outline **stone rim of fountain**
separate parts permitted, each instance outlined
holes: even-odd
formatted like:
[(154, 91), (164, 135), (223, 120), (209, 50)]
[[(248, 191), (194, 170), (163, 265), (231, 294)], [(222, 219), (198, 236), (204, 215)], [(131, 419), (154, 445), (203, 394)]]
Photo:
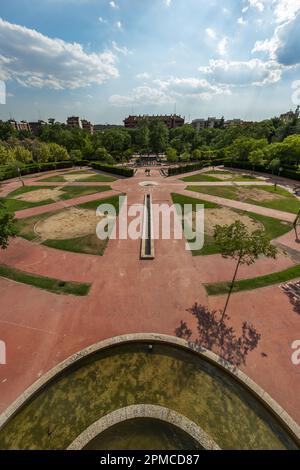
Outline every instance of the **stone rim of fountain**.
[(170, 424), (183, 431), (200, 444), (201, 447), (206, 450), (221, 450), (214, 440), (203, 430), (195, 423), (187, 418), (183, 415), (165, 407), (149, 404), (137, 404), (118, 409), (102, 417), (91, 425), (78, 436), (76, 438), (70, 445), (67, 450), (81, 450), (100, 434), (116, 425), (132, 419), (141, 418), (150, 418)]

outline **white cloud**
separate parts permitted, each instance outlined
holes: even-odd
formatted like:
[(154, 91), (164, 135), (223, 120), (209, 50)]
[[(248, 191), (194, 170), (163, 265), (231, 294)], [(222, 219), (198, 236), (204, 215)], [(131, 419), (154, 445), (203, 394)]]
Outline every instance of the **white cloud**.
[(279, 81), (282, 73), (283, 67), (274, 61), (269, 61), (265, 62), (258, 59), (252, 59), (249, 61), (236, 61), (214, 60), (210, 60), (208, 66), (199, 68), (199, 71), (211, 77), (213, 81), (219, 85), (238, 86), (243, 86), (254, 85), (261, 86), (269, 83), (273, 83)]
[[(276, 27), (272, 36), (264, 40), (256, 42), (252, 50), (252, 53), (262, 52), (266, 54), (268, 58), (286, 66), (292, 66), (300, 64), (300, 50), (299, 46), (300, 38), (300, 0), (293, 0), (293, 4), (288, 1), (290, 0), (274, 0), (278, 9), (275, 12), (277, 20), (280, 24)], [(288, 5), (292, 5), (289, 10)], [(285, 17), (288, 21), (283, 21)], [(286, 8), (283, 9), (284, 4)]]
[(150, 104), (161, 105), (168, 104), (181, 99), (190, 98), (193, 100), (209, 100), (215, 95), (226, 94), (230, 94), (230, 90), (227, 86), (211, 85), (206, 79), (192, 78), (185, 78), (169, 77), (171, 78), (153, 80), (151, 84), (134, 88), (128, 95), (114, 95), (110, 97), (109, 102), (115, 106), (146, 105), (152, 105)]
[(173, 98), (178, 97), (190, 97), (202, 99), (210, 99), (213, 95), (220, 94), (229, 93), (229, 89), (225, 87), (214, 85), (210, 83), (205, 79), (191, 77), (185, 78), (169, 77), (171, 78), (159, 80), (154, 80), (154, 83), (157, 84), (162, 91), (172, 96)]
[(247, 22), (243, 17), (239, 17), (241, 18), (238, 18), (237, 23), (241, 25), (246, 25), (247, 23)]
[(81, 45), (77, 43), (69, 43), (60, 39), (53, 39), (40, 33), (35, 30), (7, 22), (0, 18), (0, 62), (2, 66), (2, 76), (15, 80), (24, 86), (41, 88), (46, 87), (54, 89), (74, 89), (88, 86), (92, 84), (101, 84), (105, 81), (118, 76), (118, 71), (116, 67), (116, 56), (110, 51), (99, 53), (86, 53)]
[(300, 0), (274, 0), (275, 10), (274, 10), (276, 21), (280, 23), (292, 20), (296, 17), (296, 15), (300, 9)]
[(100, 16), (98, 19), (99, 22), (103, 24), (107, 24), (108, 22), (108, 21), (104, 19), (104, 18)]
[(167, 7), (171, 6), (172, 0), (164, 0), (164, 3)]
[(112, 46), (115, 51), (126, 56), (134, 54), (133, 53), (133, 51), (128, 49), (126, 46), (120, 46), (114, 41), (112, 41)]
[(161, 105), (166, 104), (172, 102), (171, 98), (161, 91), (161, 90), (147, 86), (142, 86), (133, 89), (128, 95), (112, 95), (109, 99), (110, 105), (122, 107), (122, 106), (141, 105)]
[(115, 1), (111, 0), (109, 3), (110, 7), (114, 9), (118, 9), (119, 7), (117, 3)]
[(227, 37), (223, 37), (219, 42), (218, 44), (218, 48), (217, 49), (219, 54), (223, 56), (224, 55), (226, 55), (229, 43), (229, 41)]
[(150, 79), (150, 74), (146, 72), (142, 72), (144, 73), (140, 73), (136, 75), (136, 78), (139, 79), (146, 80)]
[(206, 28), (206, 32), (207, 36), (211, 39), (216, 39), (217, 37), (217, 36), (214, 30), (210, 28)]
[(265, 7), (264, 2), (265, 4), (266, 0), (249, 0), (249, 6), (252, 7), (256, 8), (259, 12), (263, 12)]
[(123, 28), (121, 21), (117, 21), (116, 24), (117, 29), (122, 30)]

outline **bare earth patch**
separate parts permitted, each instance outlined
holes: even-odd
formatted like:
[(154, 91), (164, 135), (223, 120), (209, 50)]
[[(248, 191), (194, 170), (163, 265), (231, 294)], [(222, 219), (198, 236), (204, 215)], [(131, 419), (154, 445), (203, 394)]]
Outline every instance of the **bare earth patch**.
[(46, 240), (56, 239), (57, 240), (77, 238), (78, 237), (96, 233), (96, 227), (102, 217), (97, 216), (94, 210), (83, 209), (72, 207), (70, 208), (58, 213), (38, 222), (35, 226), (35, 232), (41, 239)]
[(236, 175), (228, 173), (229, 174), (221, 173), (208, 173), (210, 172), (204, 174), (210, 176), (217, 178), (221, 180), (227, 181), (228, 180), (232, 180)]
[(69, 182), (74, 182), (78, 181), (82, 179), (85, 179), (93, 175), (90, 173), (83, 173), (81, 174), (75, 174), (63, 175), (64, 179)]
[(63, 193), (63, 191), (59, 188), (48, 189), (44, 188), (45, 189), (40, 189), (31, 191), (20, 195), (15, 198), (17, 199), (29, 202), (38, 202), (50, 199), (55, 200), (59, 198)]
[(205, 217), (204, 221), (205, 227), (204, 232), (209, 235), (214, 235), (214, 229), (216, 225), (229, 225), (233, 223), (238, 220), (244, 224), (251, 233), (255, 231), (255, 230), (264, 229), (263, 225), (257, 221), (248, 216), (238, 213), (229, 208), (223, 207), (224, 208), (205, 209)]
[[(221, 208), (205, 209), (204, 222), (204, 231), (206, 235), (213, 236), (214, 234), (214, 230), (216, 225), (229, 225), (233, 223), (238, 220), (244, 224), (252, 234), (255, 230), (264, 230), (264, 226), (257, 221), (246, 215), (240, 214), (231, 209), (226, 207)], [(196, 215), (193, 211), (193, 230), (197, 229), (196, 228)]]
[(242, 187), (244, 188), (238, 188), (237, 191), (237, 195), (239, 200), (242, 201), (251, 199), (259, 202), (266, 201), (279, 200), (284, 198), (281, 195), (268, 192), (261, 189), (255, 188), (248, 188)]

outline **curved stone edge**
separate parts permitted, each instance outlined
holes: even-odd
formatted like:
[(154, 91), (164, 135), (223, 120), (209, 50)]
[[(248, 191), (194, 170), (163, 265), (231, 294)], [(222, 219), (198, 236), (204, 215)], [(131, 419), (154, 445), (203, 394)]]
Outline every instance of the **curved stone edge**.
[(133, 405), (119, 409), (102, 417), (90, 426), (76, 438), (68, 448), (67, 450), (81, 450), (98, 435), (108, 429), (115, 425), (128, 420), (138, 418), (150, 418), (159, 420), (171, 424), (185, 432), (195, 440), (206, 450), (220, 450), (220, 448), (197, 424), (178, 413), (168, 408), (160, 406), (143, 404), (139, 404), (137, 405)]
[(176, 346), (194, 353), (208, 361), (234, 378), (258, 398), (281, 423), (287, 431), (295, 440), (300, 448), (300, 427), (284, 409), (266, 392), (244, 373), (238, 369), (233, 369), (232, 364), (223, 360), (216, 354), (202, 347), (197, 347), (191, 342), (173, 336), (153, 333), (138, 333), (118, 336), (103, 340), (88, 347), (74, 354), (47, 372), (22, 393), (0, 416), (0, 431), (8, 421), (28, 401), (41, 389), (58, 374), (82, 359), (98, 351), (106, 349), (119, 344), (123, 344), (133, 342), (154, 342)]

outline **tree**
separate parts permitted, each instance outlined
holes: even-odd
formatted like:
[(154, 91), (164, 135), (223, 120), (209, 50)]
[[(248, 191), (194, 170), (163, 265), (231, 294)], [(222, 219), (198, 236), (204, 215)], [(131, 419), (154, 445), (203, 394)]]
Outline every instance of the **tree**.
[(147, 153), (149, 152), (150, 140), (150, 135), (149, 126), (147, 122), (145, 121), (140, 121), (135, 132), (135, 142), (138, 148), (140, 153), (146, 152)]
[(190, 153), (186, 151), (182, 153), (179, 157), (180, 161), (185, 163), (189, 161), (190, 159)]
[(82, 160), (82, 154), (81, 150), (75, 149), (74, 149), (70, 151), (70, 159), (74, 162)]
[(154, 152), (158, 154), (165, 151), (166, 147), (167, 147), (168, 141), (169, 132), (167, 126), (161, 121), (155, 120), (151, 122), (150, 127), (150, 146), (153, 152)]
[(14, 159), (18, 162), (26, 164), (32, 162), (32, 153), (28, 150), (25, 148), (21, 146), (18, 146), (13, 149), (13, 151)]
[(202, 153), (200, 149), (194, 149), (192, 153), (192, 156), (194, 160), (200, 160), (202, 155)]
[(69, 158), (68, 152), (67, 152), (66, 148), (62, 146), (55, 143), (51, 143), (49, 144), (48, 144), (50, 152), (50, 160), (55, 162), (59, 161), (68, 160)]
[(51, 153), (49, 145), (46, 143), (37, 141), (33, 141), (35, 142), (31, 145), (32, 156), (33, 154), (33, 160), (38, 163), (43, 163), (48, 162), (51, 158)]
[(261, 149), (257, 149), (250, 152), (249, 157), (249, 162), (252, 163), (253, 167), (253, 170), (255, 170), (255, 167), (258, 165), (262, 164), (264, 160), (264, 153)]
[(233, 224), (221, 226), (217, 225), (215, 229), (214, 237), (217, 245), (223, 257), (233, 259), (237, 261), (237, 263), (233, 278), (229, 290), (228, 295), (222, 315), (221, 322), (224, 320), (227, 308), (237, 275), (238, 269), (241, 264), (245, 264), (250, 265), (254, 263), (261, 254), (267, 257), (276, 258), (277, 250), (274, 246), (272, 246), (262, 230), (257, 230), (252, 233), (248, 231), (246, 226), (241, 222), (237, 220)]
[(0, 122), (0, 140), (7, 141), (10, 137), (14, 137), (17, 136), (17, 133), (12, 126), (10, 122)]
[(178, 158), (176, 149), (171, 147), (167, 147), (165, 154), (166, 152), (167, 161), (170, 163), (176, 163), (176, 162)]
[(16, 236), (17, 232), (16, 226), (15, 223), (14, 214), (8, 211), (8, 210), (4, 203), (0, 201), (0, 247), (1, 249), (5, 249), (7, 248), (9, 243), (9, 239)]
[(277, 158), (270, 161), (272, 162), (269, 163), (269, 167), (271, 170), (273, 175), (275, 173), (273, 172), (278, 172), (281, 165), (281, 163), (279, 159)]

